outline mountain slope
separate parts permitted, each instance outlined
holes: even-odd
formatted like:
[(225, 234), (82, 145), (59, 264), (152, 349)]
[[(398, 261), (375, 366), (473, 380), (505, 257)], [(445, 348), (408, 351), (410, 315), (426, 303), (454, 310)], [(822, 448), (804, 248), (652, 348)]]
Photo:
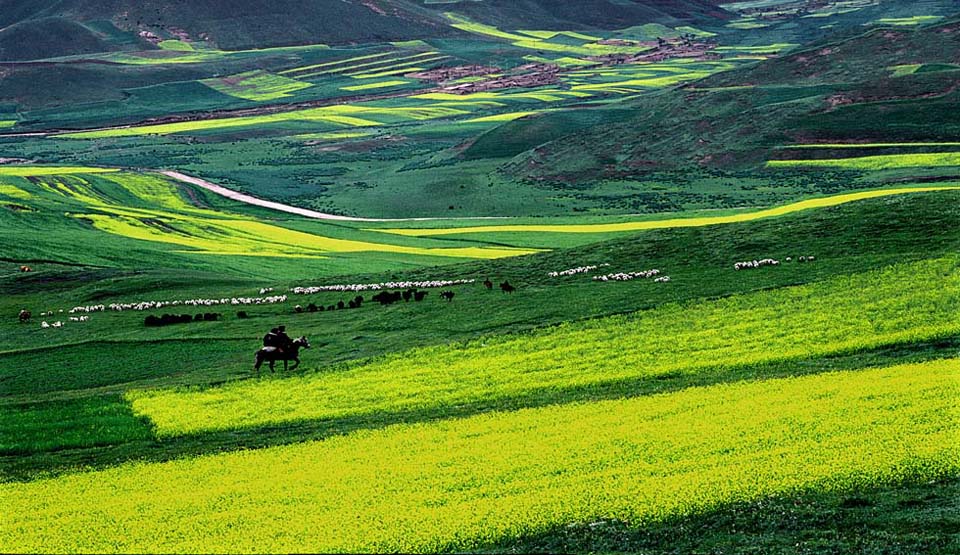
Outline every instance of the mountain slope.
[[(544, 134), (545, 140), (513, 159), (505, 168), (514, 177), (539, 181), (581, 184), (585, 181), (636, 176), (651, 171), (691, 167), (730, 168), (753, 167), (771, 158), (776, 147), (802, 142), (849, 141), (853, 142), (956, 141), (960, 134), (960, 111), (956, 110), (960, 96), (960, 19), (929, 27), (916, 29), (876, 27), (856, 37), (837, 42), (823, 42), (753, 66), (724, 73), (678, 88), (644, 96), (632, 102), (628, 117), (621, 109), (604, 119), (605, 108), (598, 110), (597, 123), (580, 126), (560, 138)], [(495, 132), (520, 137), (528, 126), (550, 129), (552, 120), (563, 126), (563, 113), (543, 115), (539, 121), (517, 120)], [(498, 142), (496, 135), (485, 140)]]
[[(62, 0), (40, 3), (29, 0), (0, 0), (0, 60), (27, 60), (71, 54), (127, 49), (135, 42), (141, 48), (149, 48), (161, 39), (172, 38), (208, 41), (218, 47), (229, 50), (305, 44), (339, 44), (380, 42), (455, 36), (462, 32), (449, 26), (444, 12), (457, 12), (485, 23), (504, 25), (509, 28), (558, 29), (620, 28), (650, 22), (701, 22), (730, 15), (707, 0), (588, 0), (576, 2), (558, 2), (554, 0), (500, 0), (458, 2), (426, 5), (416, 0), (246, 0), (230, 2), (227, 10), (221, 0)], [(83, 26), (95, 22), (97, 29)]]

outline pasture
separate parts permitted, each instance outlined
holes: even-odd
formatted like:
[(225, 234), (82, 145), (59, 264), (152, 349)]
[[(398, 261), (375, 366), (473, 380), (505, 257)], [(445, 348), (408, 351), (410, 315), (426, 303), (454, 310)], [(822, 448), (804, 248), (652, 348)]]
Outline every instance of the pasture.
[[(678, 521), (724, 519), (746, 503), (762, 521), (778, 518), (761, 508), (797, 498), (835, 505), (873, 495), (909, 495), (916, 484), (956, 480), (955, 425), (943, 416), (956, 394), (956, 347), (960, 343), (957, 191), (946, 190), (876, 195), (758, 219), (637, 231), (610, 241), (507, 259), (413, 269), (405, 256), (380, 270), (313, 281), (273, 262), (272, 275), (255, 278), (215, 258), (206, 271), (127, 272), (39, 263), (32, 273), (0, 276), (9, 294), (0, 303), (6, 314), (28, 305), (38, 314), (29, 325), (4, 320), (0, 357), (0, 458), (4, 479), (0, 494), (17, 519), (0, 533), (3, 549), (104, 550), (199, 548), (445, 551), (540, 546), (569, 549), (568, 529), (603, 520), (633, 539)], [(38, 214), (55, 198), (76, 210), (171, 215), (258, 222), (265, 212), (179, 189), (156, 176), (117, 173), (9, 178)], [(357, 294), (348, 290), (296, 294), (293, 286), (376, 283), (402, 274), (407, 279), (476, 279), (474, 283), (446, 287), (457, 294), (449, 303), (434, 288), (423, 302), (380, 307), (368, 299), (361, 308), (297, 314), (292, 305), (336, 303)], [(312, 339), (300, 370), (254, 378), (250, 366), (260, 333), (279, 322)], [(227, 305), (78, 312), (91, 319), (42, 330), (37, 320), (66, 319), (73, 305), (224, 297)], [(144, 316), (170, 310), (222, 313), (221, 320), (157, 328), (143, 327)], [(658, 268), (672, 280), (594, 281), (591, 275)], [(518, 285), (512, 295), (487, 290), (478, 282), (488, 276)], [(780, 266), (735, 271), (734, 262), (773, 256)], [(234, 305), (228, 297), (263, 297), (287, 295), (274, 304)], [(911, 548), (938, 545), (940, 534), (902, 537)], [(552, 276), (563, 269), (603, 263), (602, 271)], [(55, 517), (57, 534), (36, 535), (37, 523)], [(323, 224), (287, 219), (272, 224), (306, 229)], [(913, 509), (886, 506), (881, 518), (897, 518)], [(805, 520), (805, 534), (824, 538), (824, 527)], [(719, 541), (726, 527), (713, 524), (704, 537)], [(294, 506), (299, 516), (294, 527), (286, 517)], [(464, 511), (485, 517), (463, 520)], [(122, 236), (131, 246), (145, 240)]]

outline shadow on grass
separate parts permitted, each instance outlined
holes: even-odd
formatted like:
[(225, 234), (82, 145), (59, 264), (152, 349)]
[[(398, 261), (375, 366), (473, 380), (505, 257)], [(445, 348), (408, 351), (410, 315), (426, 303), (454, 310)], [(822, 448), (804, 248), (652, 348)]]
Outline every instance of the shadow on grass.
[[(0, 481), (25, 481), (75, 470), (105, 468), (133, 460), (153, 462), (245, 449), (255, 449), (322, 439), (364, 429), (376, 429), (403, 423), (419, 423), (466, 417), (493, 411), (508, 411), (569, 403), (645, 396), (725, 383), (806, 375), (835, 371), (848, 371), (954, 357), (960, 349), (960, 335), (919, 343), (889, 345), (866, 351), (753, 365), (698, 370), (695, 374), (675, 373), (566, 388), (541, 390), (522, 395), (480, 400), (470, 403), (361, 415), (325, 420), (312, 420), (159, 439), (154, 438), (148, 422), (133, 415), (127, 406), (126, 413), (113, 411), (115, 419), (97, 435), (89, 437), (61, 424), (66, 441), (49, 448), (49, 441), (38, 440), (32, 445), (27, 437), (0, 452)], [(83, 430), (92, 426), (90, 413), (76, 414), (77, 410), (89, 408), (77, 401), (5, 406), (3, 417), (15, 430), (17, 418), (8, 414), (34, 414), (24, 426), (41, 432), (56, 422), (74, 422)], [(125, 402), (118, 395), (99, 398), (105, 406)], [(102, 437), (115, 437), (117, 441), (103, 446)], [(110, 430), (109, 425), (123, 429)], [(75, 435), (80, 441), (71, 443)]]
[(511, 539), (476, 549), (473, 553), (641, 553), (649, 555), (704, 554), (755, 554), (774, 555), (859, 553), (866, 554), (936, 554), (957, 553), (960, 530), (960, 477), (952, 476), (940, 480), (919, 481), (840, 492), (809, 492), (726, 505), (709, 512), (672, 519), (666, 522), (636, 528), (614, 518), (566, 524), (539, 534)]

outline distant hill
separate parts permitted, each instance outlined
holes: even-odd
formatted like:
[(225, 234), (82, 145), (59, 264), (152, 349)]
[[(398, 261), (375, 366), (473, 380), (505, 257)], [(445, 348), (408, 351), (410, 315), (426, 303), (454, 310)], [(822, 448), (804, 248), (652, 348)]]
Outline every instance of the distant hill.
[(511, 29), (586, 29), (590, 28), (619, 29), (643, 23), (673, 24), (715, 22), (729, 19), (733, 15), (718, 7), (718, 2), (707, 0), (480, 0), (462, 0), (449, 3), (433, 4), (445, 10), (458, 13), (479, 21)]
[[(960, 133), (960, 22), (958, 18), (928, 27), (873, 27), (861, 35), (832, 42), (826, 41), (738, 70), (720, 73), (697, 82), (643, 96), (616, 109), (596, 108), (574, 118), (564, 111), (515, 121), (490, 132), (478, 142), (502, 145), (498, 156), (515, 155), (502, 169), (515, 178), (578, 186), (599, 180), (637, 177), (648, 172), (697, 167), (728, 169), (753, 168), (771, 158), (790, 155), (775, 149), (789, 144), (816, 142), (888, 142), (957, 141)], [(467, 149), (462, 156), (469, 158), (474, 151)]]
[(345, 44), (409, 40), (461, 35), (461, 31), (450, 27), (444, 12), (456, 12), (482, 22), (511, 28), (560, 29), (620, 28), (651, 22), (701, 22), (708, 18), (725, 18), (728, 14), (708, 0), (580, 0), (573, 2), (554, 0), (472, 0), (428, 4), (420, 0), (179, 0), (59, 0), (41, 3), (34, 0), (0, 0), (0, 60), (27, 60), (100, 51), (155, 48), (152, 44), (163, 38), (183, 38), (206, 41), (227, 50), (308, 44)]

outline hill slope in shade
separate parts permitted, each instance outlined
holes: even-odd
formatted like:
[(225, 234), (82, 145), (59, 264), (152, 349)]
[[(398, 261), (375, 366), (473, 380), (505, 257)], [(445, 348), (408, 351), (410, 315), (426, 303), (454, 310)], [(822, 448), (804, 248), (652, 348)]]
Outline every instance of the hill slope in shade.
[[(52, 3), (39, 3), (28, 0), (5, 0), (0, 3), (0, 59), (21, 60), (131, 48), (129, 43), (137, 38), (139, 48), (150, 48), (160, 39), (183, 39), (208, 42), (227, 50), (308, 44), (352, 44), (459, 36), (463, 33), (449, 26), (444, 13), (449, 11), (464, 14), (483, 22), (513, 27), (573, 29), (617, 28), (652, 22), (700, 22), (726, 18), (728, 13), (705, 0), (654, 0), (619, 2), (604, 0), (571, 3), (540, 0), (444, 3), (427, 5), (411, 0), (245, 0), (231, 3), (228, 11), (219, 0), (178, 1), (86, 0), (63, 0)], [(98, 22), (99, 31), (83, 27), (86, 22)]]

